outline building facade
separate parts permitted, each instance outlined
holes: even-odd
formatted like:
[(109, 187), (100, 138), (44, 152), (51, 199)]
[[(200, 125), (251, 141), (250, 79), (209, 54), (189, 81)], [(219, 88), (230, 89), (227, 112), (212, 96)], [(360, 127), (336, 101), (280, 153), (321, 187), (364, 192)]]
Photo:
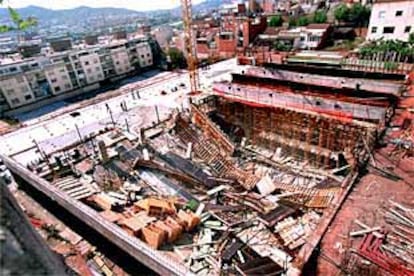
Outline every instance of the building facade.
[(114, 81), (127, 76), (135, 71), (147, 68), (154, 64), (152, 50), (148, 40), (144, 38), (134, 38), (129, 40), (122, 40), (112, 44), (87, 46), (82, 48), (39, 56), (28, 59), (10, 60), (0, 65), (0, 116), (5, 112), (14, 109), (48, 98), (66, 93), (70, 93), (81, 90), (86, 91), (100, 87), (102, 81)]
[(410, 34), (414, 32), (414, 1), (408, 0), (379, 0), (373, 4), (367, 37), (368, 40), (375, 40), (382, 39), (389, 40), (396, 39), (404, 41), (408, 41)]

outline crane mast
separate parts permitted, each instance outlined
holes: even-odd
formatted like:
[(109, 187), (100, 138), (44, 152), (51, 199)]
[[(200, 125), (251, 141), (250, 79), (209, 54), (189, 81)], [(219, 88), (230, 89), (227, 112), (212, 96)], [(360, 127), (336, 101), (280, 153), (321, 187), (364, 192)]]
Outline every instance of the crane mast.
[(192, 5), (191, 0), (181, 0), (183, 20), (184, 30), (184, 42), (187, 55), (187, 62), (189, 74), (190, 81), (191, 93), (194, 94), (199, 92), (199, 78), (197, 66), (198, 66), (196, 46), (196, 42), (192, 28)]

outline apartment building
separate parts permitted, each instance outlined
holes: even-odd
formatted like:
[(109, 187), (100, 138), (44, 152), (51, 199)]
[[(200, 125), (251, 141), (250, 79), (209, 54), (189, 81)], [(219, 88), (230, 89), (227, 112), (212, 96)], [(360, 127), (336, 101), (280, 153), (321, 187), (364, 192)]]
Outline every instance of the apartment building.
[(35, 99), (34, 95), (30, 87), (29, 83), (27, 79), (24, 75), (20, 74), (14, 74), (6, 78), (2, 77), (0, 80), (0, 89), (9, 106), (12, 108), (14, 108), (23, 104), (26, 104), (34, 101)]
[(94, 52), (91, 53), (87, 51), (86, 52), (78, 53), (79, 61), (81, 66), (83, 70), (83, 74), (81, 74), (82, 78), (84, 76), (86, 80), (87, 84), (90, 84), (101, 81), (104, 79), (104, 75), (102, 66), (100, 60), (99, 56), (98, 54)]
[(45, 66), (44, 71), (49, 85), (52, 91), (52, 94), (56, 95), (62, 93), (69, 91), (73, 89), (73, 87), (72, 83), (70, 79), (69, 73), (64, 63), (55, 63), (57, 64), (52, 64)]
[(116, 74), (118, 74), (118, 75), (127, 73), (133, 70), (134, 69), (131, 64), (127, 49), (125, 46), (121, 46), (110, 50), (111, 56)]
[(127, 76), (137, 69), (145, 68), (153, 65), (153, 56), (151, 47), (147, 40), (142, 38), (133, 38), (103, 45), (84, 46), (76, 49), (42, 55), (28, 59), (23, 59), (2, 61), (0, 68), (0, 115), (7, 111), (55, 96), (77, 94), (100, 88), (102, 81), (114, 81)]
[(136, 52), (136, 56), (134, 56), (138, 59), (140, 67), (143, 68), (150, 66), (153, 64), (153, 58), (151, 48), (149, 44), (147, 43), (137, 43), (135, 46)]
[(2, 94), (0, 100), (0, 112), (34, 102), (51, 94), (51, 92), (47, 84), (46, 77), (42, 69), (48, 62), (47, 58), (41, 57), (37, 59), (29, 59), (25, 60), (7, 61), (7, 63), (0, 66), (0, 94)]
[(410, 34), (414, 32), (414, 1), (410, 0), (378, 0), (373, 4), (367, 37), (368, 40), (375, 40), (382, 39), (389, 40), (396, 39), (404, 41), (408, 41)]

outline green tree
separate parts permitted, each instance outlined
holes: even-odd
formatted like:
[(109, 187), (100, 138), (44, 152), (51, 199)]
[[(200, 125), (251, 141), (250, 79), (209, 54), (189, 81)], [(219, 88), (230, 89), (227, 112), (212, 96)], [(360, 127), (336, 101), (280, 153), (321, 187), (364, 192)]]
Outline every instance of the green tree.
[(349, 19), (350, 10), (347, 6), (346, 4), (341, 4), (340, 6), (335, 9), (334, 13), (335, 19), (339, 21), (340, 22), (347, 22)]
[(370, 14), (370, 9), (367, 7), (359, 3), (357, 3), (352, 6), (349, 13), (349, 21), (354, 22), (356, 25), (361, 26), (368, 23), (369, 22)]
[[(27, 29), (38, 24), (37, 19), (33, 17), (29, 17), (25, 19), (23, 19), (17, 11), (9, 6), (8, 5), (8, 10), (9, 16), (12, 22), (12, 25), (0, 25), (0, 33), (2, 33), (15, 30), (20, 31), (26, 30)], [(0, 0), (0, 6), (3, 5), (3, 0)]]
[(327, 15), (325, 11), (319, 10), (315, 12), (313, 16), (313, 22), (316, 23), (326, 23), (327, 21)]
[(413, 45), (414, 48), (414, 33), (410, 33), (408, 43), (412, 45)]
[(290, 17), (289, 20), (289, 27), (292, 27), (297, 26), (297, 21), (294, 17)]
[(284, 43), (280, 41), (275, 41), (273, 45), (273, 47), (275, 50), (282, 51), (290, 51), (292, 48), (292, 46)]
[(182, 69), (187, 67), (186, 60), (184, 55), (183, 52), (175, 48), (170, 48), (167, 53), (170, 58), (170, 61), (172, 69), (182, 68), (180, 69)]
[(370, 9), (367, 7), (359, 3), (357, 3), (352, 6), (349, 13), (349, 21), (354, 23), (358, 28), (359, 26), (359, 31), (361, 34), (361, 27), (365, 26), (368, 24), (370, 16)]
[(297, 23), (298, 26), (305, 26), (309, 24), (309, 19), (307, 17), (303, 16), (302, 16), (298, 18)]
[(278, 27), (282, 26), (283, 22), (283, 18), (279, 15), (275, 15), (277, 16), (272, 16), (270, 20), (269, 25), (271, 27)]

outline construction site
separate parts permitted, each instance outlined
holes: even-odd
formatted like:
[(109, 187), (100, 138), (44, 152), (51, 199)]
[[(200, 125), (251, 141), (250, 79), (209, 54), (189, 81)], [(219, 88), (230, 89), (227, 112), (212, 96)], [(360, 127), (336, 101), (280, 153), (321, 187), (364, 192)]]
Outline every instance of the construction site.
[[(413, 275), (413, 253), (410, 246), (413, 240), (413, 197), (412, 114), (406, 104), (412, 102), (410, 78), (403, 74), (383, 74), (365, 71), (361, 79), (357, 71), (319, 67), (319, 74), (311, 73), (315, 68), (308, 65), (264, 64), (260, 66), (242, 66), (238, 73), (232, 73), (232, 81), (217, 81), (209, 93), (191, 95), (188, 108), (170, 110), (166, 118), (147, 127), (136, 128), (132, 122), (128, 131), (114, 125), (92, 136), (84, 136), (76, 142), (54, 151), (39, 146), (40, 160), (22, 166), (9, 157), (2, 158), (19, 181), (25, 181), (47, 194), (75, 215), (153, 270), (159, 273), (214, 275), (222, 273), (236, 275), (299, 275), (316, 254), (316, 271), (323, 271), (330, 275), (336, 270), (348, 271), (360, 261), (363, 271), (382, 271), (396, 275)], [(369, 191), (359, 189), (367, 180), (378, 198), (373, 202), (356, 202), (352, 199)], [(344, 258), (353, 259), (352, 266), (347, 268)], [(354, 245), (339, 241), (339, 231), (341, 235)], [(364, 211), (352, 211), (360, 205), (364, 206)], [(120, 242), (134, 243), (127, 247)]]
[(184, 21), (189, 57), (189, 88), (180, 105), (160, 110), (142, 106), (128, 111), (134, 119), (121, 125), (112, 120), (101, 129), (77, 130), (77, 141), (61, 138), (58, 146), (53, 140), (35, 141), (31, 148), (0, 157), (19, 184), (30, 186), (46, 196), (136, 260), (156, 273), (164, 275), (414, 275), (414, 81), (414, 69), (405, 65), (391, 71), (368, 63), (364, 66), (333, 65), (324, 62), (323, 53), (308, 60), (302, 57), (299, 62), (289, 62), (287, 57), (250, 62), (254, 56), (239, 56), (237, 68), (228, 79), (215, 80), (210, 88), (201, 89), (191, 34), (191, 6), (184, 6)]

